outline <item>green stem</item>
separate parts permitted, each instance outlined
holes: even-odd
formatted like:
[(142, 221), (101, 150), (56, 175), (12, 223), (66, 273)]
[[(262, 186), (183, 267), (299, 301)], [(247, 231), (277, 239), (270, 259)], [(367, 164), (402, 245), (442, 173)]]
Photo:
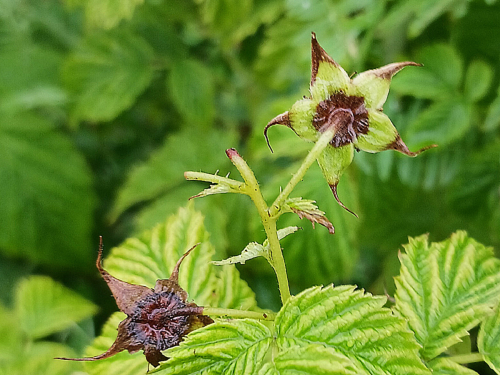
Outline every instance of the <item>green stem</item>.
[(286, 268), (277, 233), (276, 223), (277, 217), (270, 217), (267, 205), (262, 195), (257, 181), (253, 172), (241, 156), (234, 149), (230, 149), (225, 152), (236, 167), (245, 181), (246, 187), (246, 194), (249, 195), (257, 209), (264, 227), (270, 247), (269, 261), (275, 272), (277, 277), (281, 298), (283, 305), (290, 297), (290, 293)]
[(273, 203), (269, 211), (269, 214), (272, 218), (278, 215), (284, 202), (295, 187), (303, 178), (306, 172), (326, 147), (332, 139), (335, 133), (335, 128), (332, 126), (324, 132), (310, 151), (302, 163), (300, 167), (286, 186)]
[(472, 353), (457, 355), (451, 356), (446, 359), (451, 360), (459, 364), (465, 364), (479, 362), (484, 361), (484, 357), (481, 353), (476, 352)]
[(237, 318), (248, 318), (253, 319), (273, 321), (276, 315), (275, 313), (265, 312), (258, 312), (232, 309), (211, 307), (203, 307), (203, 315), (214, 316), (228, 317)]

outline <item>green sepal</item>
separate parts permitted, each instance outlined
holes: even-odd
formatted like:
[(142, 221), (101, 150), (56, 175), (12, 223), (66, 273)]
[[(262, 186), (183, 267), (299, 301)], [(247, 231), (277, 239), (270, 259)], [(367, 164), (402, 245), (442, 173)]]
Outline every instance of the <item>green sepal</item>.
[(319, 64), (317, 73), (314, 84), (311, 86), (310, 91), (312, 96), (315, 101), (319, 102), (326, 99), (338, 91), (349, 92), (351, 88), (350, 78), (343, 68), (339, 65), (332, 64), (331, 62), (325, 61), (321, 61)]
[(313, 98), (317, 103), (328, 98), (332, 94), (341, 91), (346, 92), (350, 91), (351, 82), (350, 78), (343, 68), (329, 56), (323, 48), (319, 44), (316, 38), (316, 34), (312, 32), (311, 43), (312, 63), (310, 89), (311, 94)]
[(387, 149), (396, 140), (398, 133), (388, 116), (378, 110), (368, 109), (368, 115), (369, 129), (367, 134), (363, 134), (359, 135), (354, 145), (361, 150), (372, 153), (380, 152)]
[(393, 76), (407, 65), (419, 66), (419, 64), (408, 61), (407, 62), (393, 63), (380, 68), (366, 71), (361, 73), (354, 78), (352, 82), (354, 89), (353, 95), (364, 97), (366, 107), (368, 108), (381, 109), (387, 98), (389, 91), (392, 76)]
[(300, 138), (312, 142), (316, 142), (319, 136), (319, 132), (314, 128), (313, 124), (313, 120), (316, 110), (317, 103), (310, 99), (303, 99), (294, 103), (289, 113), (290, 126)]
[(327, 181), (330, 186), (335, 186), (337, 185), (342, 174), (347, 167), (352, 163), (354, 156), (354, 147), (351, 143), (344, 146), (336, 148), (330, 145), (328, 145), (318, 158), (318, 163)]

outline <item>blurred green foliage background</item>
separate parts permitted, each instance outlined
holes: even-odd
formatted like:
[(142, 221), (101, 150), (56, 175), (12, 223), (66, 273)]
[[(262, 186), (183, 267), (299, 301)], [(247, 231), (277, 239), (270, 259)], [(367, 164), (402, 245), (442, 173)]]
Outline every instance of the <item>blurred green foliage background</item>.
[[(393, 292), (392, 278), (398, 271), (397, 251), (408, 237), (430, 232), (430, 240), (441, 240), (461, 228), (486, 245), (500, 247), (500, 2), (493, 0), (121, 0), (0, 0), (0, 283), (0, 331), (7, 335), (0, 351), (0, 374), (8, 364), (8, 374), (65, 374), (77, 369), (79, 364), (53, 363), (50, 357), (68, 355), (61, 347), (79, 356), (116, 305), (94, 267), (99, 234), (108, 249), (166, 219), (206, 185), (183, 181), (184, 170), (237, 174), (223, 151), (235, 146), (254, 170), (266, 197), (273, 200), (310, 147), (288, 129), (276, 127), (269, 131), (274, 153), (269, 152), (262, 134), (265, 124), (307, 93), (310, 76), (310, 35), (313, 30), (324, 49), (349, 72), (358, 72), (396, 61), (411, 60), (424, 64), (423, 68), (407, 68), (395, 77), (385, 109), (411, 150), (433, 142), (440, 146), (413, 159), (388, 151), (375, 155), (360, 153), (339, 184), (339, 196), (361, 216), (357, 220), (338, 206), (316, 165), (292, 195), (315, 200), (337, 228), (333, 237), (323, 226), (315, 229), (291, 215), (283, 218), (279, 226), (302, 225), (304, 230), (282, 241), (293, 293), (315, 284), (354, 283), (376, 293)], [(205, 222), (219, 257), (237, 254), (251, 241), (263, 241), (264, 233), (248, 198), (228, 195), (198, 199), (194, 206), (205, 214)], [(280, 308), (274, 273), (264, 261), (255, 260), (239, 268), (263, 307)], [(43, 312), (49, 317), (70, 317), (69, 321), (41, 331), (33, 320)], [(40, 356), (35, 373), (22, 366)], [(59, 306), (74, 305), (61, 313)], [(32, 343), (39, 343), (35, 355)]]

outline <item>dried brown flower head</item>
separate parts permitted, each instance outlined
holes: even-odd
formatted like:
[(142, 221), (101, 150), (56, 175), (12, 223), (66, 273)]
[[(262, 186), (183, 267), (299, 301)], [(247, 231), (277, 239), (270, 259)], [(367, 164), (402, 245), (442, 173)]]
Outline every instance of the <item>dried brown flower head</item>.
[(98, 256), (96, 265), (111, 291), (119, 309), (126, 314), (127, 318), (118, 325), (118, 335), (115, 341), (107, 351), (94, 357), (78, 358), (59, 358), (57, 359), (80, 361), (94, 361), (110, 357), (126, 349), (131, 353), (143, 350), (146, 360), (155, 367), (168, 358), (161, 352), (179, 344), (184, 336), (195, 329), (205, 326), (213, 322), (210, 317), (202, 315), (203, 307), (187, 302), (188, 295), (178, 284), (178, 276), (179, 268), (183, 260), (197, 245), (189, 249), (178, 261), (169, 279), (158, 279), (153, 290), (145, 286), (131, 284), (115, 278), (102, 268), (102, 238), (101, 236)]

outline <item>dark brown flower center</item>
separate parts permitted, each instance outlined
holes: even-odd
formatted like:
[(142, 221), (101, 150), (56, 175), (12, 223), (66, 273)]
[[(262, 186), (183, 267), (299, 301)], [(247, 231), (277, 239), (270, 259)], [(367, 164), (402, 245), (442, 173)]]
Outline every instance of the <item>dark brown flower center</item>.
[(335, 125), (335, 135), (330, 143), (335, 147), (340, 147), (355, 141), (358, 134), (366, 134), (368, 131), (368, 112), (365, 107), (363, 97), (353, 96), (346, 96), (343, 92), (339, 92), (332, 95), (327, 99), (320, 102), (316, 108), (316, 113), (313, 120), (313, 125), (317, 131), (322, 132)]
[(168, 292), (163, 292), (159, 293), (155, 293), (145, 299), (139, 304), (135, 314), (130, 317), (133, 323), (133, 333), (136, 338), (145, 344), (154, 345), (159, 350), (164, 350), (178, 344), (183, 336), (189, 328), (188, 319), (189, 321), (189, 315), (172, 315), (171, 311), (186, 307), (186, 305), (176, 294)]

